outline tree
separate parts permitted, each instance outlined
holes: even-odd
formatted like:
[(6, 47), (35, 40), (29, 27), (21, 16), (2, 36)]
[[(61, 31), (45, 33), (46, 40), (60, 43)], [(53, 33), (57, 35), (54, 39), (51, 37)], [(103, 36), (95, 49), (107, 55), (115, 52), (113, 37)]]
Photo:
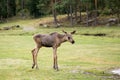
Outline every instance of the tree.
[(40, 16), (42, 16), (50, 14), (51, 10), (50, 4), (50, 0), (39, 0), (39, 4), (37, 4), (37, 9), (38, 7)]
[(15, 0), (7, 0), (6, 5), (7, 3), (7, 17), (11, 17), (16, 15), (16, 5)]
[(38, 3), (39, 5), (39, 0), (29, 0), (29, 4), (27, 5), (30, 7), (28, 7), (31, 15), (35, 17), (38, 17), (39, 15), (39, 9), (37, 7)]
[(72, 0), (70, 0), (70, 10), (69, 8), (70, 12), (70, 18), (71, 26), (73, 26), (73, 17), (72, 13), (73, 11)]
[(55, 6), (57, 2), (57, 0), (52, 0), (52, 6), (53, 4), (52, 9), (52, 11), (54, 19), (54, 22), (57, 27), (58, 20), (57, 19), (57, 14)]
[(112, 0), (110, 0), (106, 3), (108, 3), (108, 8), (111, 9), (112, 14), (115, 14), (116, 15), (118, 19), (118, 23), (120, 23), (120, 0), (114, 0), (116, 1)]
[(0, 19), (1, 21), (6, 18), (15, 16), (16, 14), (16, 5), (15, 0), (0, 0)]
[(7, 8), (5, 4), (6, 4), (6, 0), (0, 0), (0, 19), (8, 17), (7, 16)]

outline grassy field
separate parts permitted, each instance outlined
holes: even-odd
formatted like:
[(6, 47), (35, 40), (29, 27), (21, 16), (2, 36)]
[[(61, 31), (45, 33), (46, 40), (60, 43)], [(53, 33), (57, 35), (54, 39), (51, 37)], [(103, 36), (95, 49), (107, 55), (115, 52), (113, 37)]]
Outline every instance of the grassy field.
[[(120, 27), (89, 27), (91, 28), (85, 27), (76, 27), (68, 28), (64, 27), (58, 28), (44, 28), (42, 27), (38, 29), (33, 31), (25, 31), (21, 29), (15, 30), (1, 30), (0, 33), (0, 80), (120, 80), (120, 77), (116, 75), (111, 74), (110, 70), (120, 68)], [(53, 62), (52, 53), (52, 48), (41, 48), (40, 53), (39, 51), (38, 58), (39, 70), (33, 69), (31, 69), (32, 63), (32, 59), (31, 50), (34, 48), (35, 44), (32, 38), (32, 35), (36, 33), (50, 33), (55, 31), (61, 33), (62, 33), (63, 28), (66, 31), (71, 32), (69, 31), (75, 30), (78, 32), (73, 36), (76, 43), (73, 45), (67, 42), (61, 45), (58, 50), (58, 61), (60, 70), (56, 71), (52, 69)], [(15, 24), (20, 24), (23, 26), (28, 26), (29, 23), (38, 20), (29, 20), (25, 21), (18, 21), (5, 24), (0, 24), (0, 27), (2, 27)], [(99, 34), (98, 33), (107, 34), (104, 36), (86, 36), (82, 34)]]

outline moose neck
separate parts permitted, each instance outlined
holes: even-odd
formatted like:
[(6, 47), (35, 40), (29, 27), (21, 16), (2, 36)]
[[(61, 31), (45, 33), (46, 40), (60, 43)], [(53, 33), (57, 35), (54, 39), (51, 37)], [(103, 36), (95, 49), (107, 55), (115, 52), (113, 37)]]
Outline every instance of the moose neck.
[(65, 38), (65, 35), (61, 34), (58, 35), (60, 42), (60, 44), (67, 41)]

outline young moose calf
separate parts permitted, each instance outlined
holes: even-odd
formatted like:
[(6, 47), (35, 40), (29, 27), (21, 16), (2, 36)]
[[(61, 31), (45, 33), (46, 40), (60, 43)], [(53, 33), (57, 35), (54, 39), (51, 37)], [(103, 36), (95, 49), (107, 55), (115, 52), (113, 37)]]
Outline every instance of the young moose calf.
[(60, 34), (56, 32), (52, 33), (48, 35), (38, 34), (34, 35), (33, 38), (36, 44), (36, 49), (35, 47), (32, 51), (33, 61), (32, 70), (36, 65), (36, 69), (38, 69), (37, 59), (37, 55), (40, 48), (43, 47), (52, 47), (53, 49), (53, 56), (54, 62), (53, 65), (54, 63), (53, 68), (56, 70), (58, 70), (57, 57), (57, 52), (56, 54), (57, 50), (57, 49), (61, 44), (62, 43), (68, 41), (73, 44), (74, 42), (75, 44), (75, 42), (72, 37), (72, 33), (73, 35), (76, 31), (71, 32), (71, 33), (68, 33), (64, 31), (63, 30), (64, 34)]

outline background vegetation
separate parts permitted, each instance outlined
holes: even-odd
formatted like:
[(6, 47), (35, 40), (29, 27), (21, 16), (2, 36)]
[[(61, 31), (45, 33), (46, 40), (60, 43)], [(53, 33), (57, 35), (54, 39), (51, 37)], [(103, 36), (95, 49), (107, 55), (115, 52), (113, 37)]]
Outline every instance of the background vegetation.
[[(100, 15), (114, 15), (117, 19), (117, 23), (119, 23), (120, 21), (120, 0), (88, 0), (0, 0), (0, 22), (3, 22), (9, 18), (15, 16), (19, 16), (23, 18), (24, 19), (32, 16), (33, 17), (41, 17), (49, 15), (53, 15), (55, 25), (57, 25), (58, 22), (59, 24), (58, 18), (57, 20), (57, 15), (62, 14), (67, 14), (70, 22), (71, 26), (77, 23), (78, 24), (80, 24), (80, 22), (86, 23), (88, 27), (91, 19), (94, 23), (95, 27), (98, 24), (97, 21)], [(81, 16), (82, 11), (87, 13), (86, 18), (87, 19), (82, 19), (85, 17)]]
[[(0, 0), (0, 80), (120, 80), (120, 76), (117, 74), (113, 74), (111, 71), (115, 69), (120, 69), (120, 31), (120, 4), (120, 0)], [(41, 49), (38, 55), (38, 64), (40, 69), (36, 70), (31, 68), (32, 64), (32, 59), (31, 50), (34, 48), (35, 44), (32, 38), (33, 35), (37, 33), (46, 34), (53, 32), (58, 32), (62, 34), (62, 30), (69, 32), (76, 30), (76, 34), (73, 37), (76, 43), (73, 45), (67, 42), (61, 45), (58, 49), (58, 60), (60, 71), (56, 71), (52, 69), (53, 61), (53, 54), (51, 48), (41, 48)], [(91, 27), (85, 27), (89, 25)]]

